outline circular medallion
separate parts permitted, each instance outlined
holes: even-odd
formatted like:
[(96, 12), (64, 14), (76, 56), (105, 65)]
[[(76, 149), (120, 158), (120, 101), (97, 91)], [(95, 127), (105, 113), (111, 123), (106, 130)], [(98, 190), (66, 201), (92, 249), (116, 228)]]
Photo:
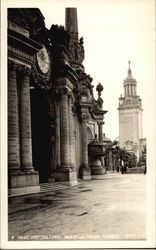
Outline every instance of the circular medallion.
[(38, 66), (40, 70), (43, 74), (45, 74), (49, 71), (50, 67), (50, 58), (48, 53), (45, 47), (43, 47), (37, 54), (37, 60)]

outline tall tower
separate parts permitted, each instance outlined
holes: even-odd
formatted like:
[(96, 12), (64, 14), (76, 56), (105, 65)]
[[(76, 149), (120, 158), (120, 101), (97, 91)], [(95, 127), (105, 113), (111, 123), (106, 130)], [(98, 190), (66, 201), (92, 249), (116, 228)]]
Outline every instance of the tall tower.
[(78, 30), (77, 15), (77, 9), (75, 8), (66, 8), (65, 24), (66, 30), (73, 34), (73, 35), (76, 41), (77, 39), (78, 41)]
[(83, 67), (82, 63), (84, 59), (84, 49), (83, 42), (83, 38), (82, 36), (79, 40), (78, 28), (77, 11), (77, 9), (75, 8), (66, 8), (65, 23), (65, 29), (69, 32), (70, 36), (69, 55), (70, 62), (71, 66), (75, 69), (77, 73), (81, 71), (84, 71), (84, 67)]
[(130, 67), (130, 62), (129, 60), (129, 65), (127, 78), (124, 80), (123, 84), (124, 92), (124, 96), (121, 95), (119, 99), (119, 108), (118, 106), (119, 114), (119, 144), (121, 148), (124, 148), (130, 152), (134, 152), (136, 154), (137, 158), (138, 159), (139, 159), (140, 153), (140, 140), (142, 137), (142, 102), (140, 98), (137, 94), (137, 84), (136, 79), (134, 79), (132, 75), (132, 71)]

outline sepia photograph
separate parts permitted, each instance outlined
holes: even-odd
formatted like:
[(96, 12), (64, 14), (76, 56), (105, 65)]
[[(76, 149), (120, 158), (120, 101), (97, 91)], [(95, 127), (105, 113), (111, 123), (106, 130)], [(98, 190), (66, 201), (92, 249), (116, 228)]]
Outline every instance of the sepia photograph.
[(155, 0), (43, 0), (22, 1), (16, 0), (2, 0), (1, 5), (1, 182), (1, 249), (86, 249), (118, 249), (137, 248), (144, 249), (156, 247), (155, 230), (155, 191), (156, 183), (155, 140), (156, 136), (155, 67)]

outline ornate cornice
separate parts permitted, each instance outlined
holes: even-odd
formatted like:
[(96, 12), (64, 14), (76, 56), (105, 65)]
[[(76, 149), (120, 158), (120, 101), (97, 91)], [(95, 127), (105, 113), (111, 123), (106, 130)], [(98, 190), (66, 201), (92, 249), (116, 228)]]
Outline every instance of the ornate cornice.
[(72, 98), (72, 93), (68, 88), (64, 87), (65, 88), (58, 88), (60, 87), (54, 89), (55, 95), (58, 99), (59, 98), (63, 95), (67, 95), (67, 96)]
[(8, 29), (8, 44), (14, 48), (14, 47), (19, 49), (20, 50), (21, 50), (31, 55), (33, 55), (39, 51), (42, 47), (40, 44), (33, 40), (13, 30)]

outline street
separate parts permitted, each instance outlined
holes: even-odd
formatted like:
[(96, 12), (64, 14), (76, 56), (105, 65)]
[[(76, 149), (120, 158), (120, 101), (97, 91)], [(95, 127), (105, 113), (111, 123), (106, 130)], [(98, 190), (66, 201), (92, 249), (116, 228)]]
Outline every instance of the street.
[(146, 206), (145, 185), (146, 175), (140, 174), (132, 174), (108, 173), (100, 180), (80, 181), (77, 186), (72, 186), (44, 193), (37, 194), (18, 197), (13, 197), (9, 199), (9, 223), (8, 227), (9, 235), (9, 240), (141, 240), (146, 239)]

